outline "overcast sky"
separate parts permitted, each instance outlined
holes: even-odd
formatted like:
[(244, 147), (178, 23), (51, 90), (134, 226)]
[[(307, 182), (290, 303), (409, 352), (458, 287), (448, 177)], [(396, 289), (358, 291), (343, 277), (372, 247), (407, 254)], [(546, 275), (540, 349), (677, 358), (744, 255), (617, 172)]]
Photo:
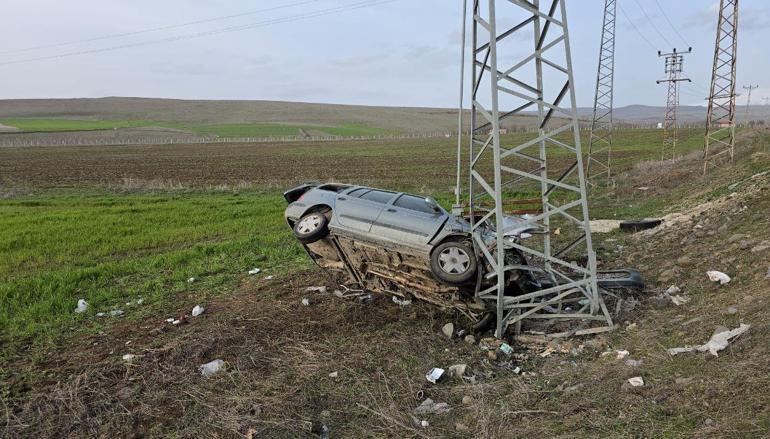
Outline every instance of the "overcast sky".
[[(270, 21), (358, 3), (363, 0), (130, 0), (4, 0), (0, 20), (0, 98), (136, 96), (193, 99), (249, 99), (362, 104), (454, 107), (457, 103), (460, 0), (396, 0), (371, 7), (267, 25)], [(666, 91), (654, 81), (664, 77), (662, 63), (654, 50), (693, 45), (694, 53), (686, 59), (685, 70), (695, 83), (683, 86), (682, 104), (702, 104), (707, 92), (713, 53), (717, 0), (618, 0), (640, 34), (619, 9), (615, 100), (618, 106), (633, 104), (664, 105)], [(770, 4), (765, 0), (744, 0), (741, 5), (739, 88), (750, 83), (762, 87), (753, 93), (753, 102), (760, 103), (762, 97), (770, 97), (770, 80), (765, 73), (770, 67)], [(579, 106), (591, 106), (604, 0), (570, 0), (568, 5)], [(257, 23), (243, 30), (179, 39), (174, 38)], [(664, 6), (680, 37), (664, 18), (657, 4)], [(7, 62), (62, 55), (58, 58), (11, 64)], [(117, 38), (99, 39), (116, 34), (131, 34)], [(196, 25), (174, 26), (201, 20)], [(166, 29), (139, 33), (156, 27)], [(221, 21), (215, 18), (238, 15)], [(70, 53), (96, 51), (74, 56)]]

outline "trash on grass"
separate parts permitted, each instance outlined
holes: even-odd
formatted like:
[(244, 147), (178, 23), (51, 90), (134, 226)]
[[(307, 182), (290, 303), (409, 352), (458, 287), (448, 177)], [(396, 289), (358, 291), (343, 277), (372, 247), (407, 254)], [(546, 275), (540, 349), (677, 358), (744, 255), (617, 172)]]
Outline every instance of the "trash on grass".
[(199, 371), (204, 377), (208, 377), (213, 375), (217, 373), (222, 369), (224, 365), (224, 360), (218, 359), (205, 364), (199, 366)]
[(681, 290), (678, 286), (672, 285), (665, 291), (665, 294), (672, 295), (673, 295), (677, 294), (681, 292)]
[(392, 301), (399, 306), (404, 307), (404, 306), (408, 306), (412, 304), (412, 301), (408, 299), (402, 299), (396, 296), (392, 296)]
[(673, 304), (674, 303), (676, 306), (680, 306), (689, 302), (690, 298), (686, 296), (682, 295), (670, 295), (669, 297)]
[(74, 311), (76, 313), (84, 313), (87, 309), (89, 304), (83, 299), (79, 299), (77, 303), (77, 306)]
[(167, 323), (172, 323), (177, 319), (171, 318), (169, 318), (164, 321)]
[(253, 269), (248, 271), (248, 274), (251, 275), (255, 275), (260, 273), (261, 271), (261, 269), (257, 268), (253, 268)]
[(126, 354), (122, 356), (122, 359), (126, 362), (131, 363), (136, 357), (136, 355), (132, 354)]
[(187, 279), (188, 284), (189, 283), (192, 283), (196, 282), (197, 279), (195, 277), (191, 277)]
[(616, 359), (621, 360), (626, 358), (630, 353), (629, 351), (625, 350), (616, 350)]
[(310, 304), (310, 300), (307, 298), (303, 298), (301, 301), (302, 305), (307, 306), (311, 305)]
[(642, 377), (635, 377), (628, 379), (629, 384), (634, 387), (639, 387), (644, 386), (644, 381)]
[(330, 379), (331, 378), (338, 378), (339, 374), (338, 371), (335, 371), (329, 374)]
[(715, 356), (718, 356), (718, 352), (729, 346), (730, 341), (746, 332), (750, 327), (750, 325), (742, 324), (737, 328), (732, 330), (720, 331), (714, 334), (708, 342), (702, 345), (689, 347), (689, 346), (668, 349), (668, 353), (673, 356), (678, 354), (692, 352), (696, 351), (701, 352), (708, 352)]
[(265, 279), (266, 280), (271, 280), (275, 278), (275, 276), (273, 275), (268, 275), (270, 276), (266, 276)]
[(192, 310), (192, 316), (195, 317), (202, 315), (204, 311), (206, 309), (199, 305), (196, 305)]
[(712, 282), (718, 282), (721, 284), (719, 285), (724, 285), (730, 282), (731, 278), (726, 274), (722, 272), (718, 271), (708, 271), (707, 274), (709, 278)]
[(446, 403), (438, 403), (434, 402), (431, 398), (426, 398), (418, 407), (414, 409), (414, 415), (439, 414), (443, 414), (447, 413), (451, 411), (451, 407)]
[(312, 286), (306, 288), (306, 292), (315, 292), (319, 293), (324, 294), (327, 292), (327, 287), (323, 286)]
[(444, 374), (446, 370), (439, 368), (432, 368), (426, 375), (426, 380), (431, 383), (436, 384), (441, 378)]
[(110, 311), (110, 315), (113, 317), (119, 317), (123, 315), (124, 313), (124, 311), (117, 309), (118, 310), (114, 310)]
[(502, 343), (499, 348), (503, 353), (507, 355), (511, 355), (513, 353), (513, 349), (510, 345), (506, 343)]
[(625, 361), (625, 365), (631, 367), (640, 367), (643, 365), (644, 361), (642, 360), (626, 359)]

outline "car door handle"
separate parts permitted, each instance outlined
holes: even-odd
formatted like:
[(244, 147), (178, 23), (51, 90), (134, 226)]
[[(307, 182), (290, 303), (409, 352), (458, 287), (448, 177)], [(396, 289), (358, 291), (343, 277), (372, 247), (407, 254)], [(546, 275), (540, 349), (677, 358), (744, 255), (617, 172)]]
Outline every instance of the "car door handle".
[(397, 210), (392, 208), (388, 209), (387, 208), (387, 212), (393, 213), (397, 212)]
[(337, 199), (339, 200), (337, 201), (344, 201), (348, 199), (341, 197)]

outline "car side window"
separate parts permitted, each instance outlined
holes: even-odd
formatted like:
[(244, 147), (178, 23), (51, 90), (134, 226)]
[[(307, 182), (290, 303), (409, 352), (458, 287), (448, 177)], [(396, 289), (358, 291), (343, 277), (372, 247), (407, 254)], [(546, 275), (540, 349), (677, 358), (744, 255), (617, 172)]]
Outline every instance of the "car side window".
[(366, 192), (370, 190), (371, 189), (363, 188), (358, 188), (360, 189), (356, 189), (348, 193), (347, 195), (353, 197), (360, 197)]
[(360, 196), (360, 198), (370, 201), (384, 204), (390, 201), (396, 193), (376, 190), (372, 190)]
[(433, 210), (428, 206), (424, 198), (419, 197), (411, 195), (405, 194), (398, 198), (394, 204), (397, 207), (417, 211), (424, 213), (433, 214)]

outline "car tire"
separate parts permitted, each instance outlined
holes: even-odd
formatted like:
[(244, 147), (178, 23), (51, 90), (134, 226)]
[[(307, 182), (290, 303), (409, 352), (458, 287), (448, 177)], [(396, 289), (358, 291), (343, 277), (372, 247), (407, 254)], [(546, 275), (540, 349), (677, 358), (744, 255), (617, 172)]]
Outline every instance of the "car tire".
[(305, 244), (310, 244), (318, 241), (324, 238), (329, 234), (328, 223), (328, 218), (321, 212), (312, 212), (305, 215), (294, 225), (293, 230), (296, 237), (299, 241)]
[(477, 269), (477, 261), (474, 253), (470, 247), (461, 242), (454, 241), (450, 241), (441, 244), (435, 248), (431, 256), (430, 267), (433, 274), (436, 278), (446, 284), (453, 286), (458, 286), (466, 283), (475, 276)]

